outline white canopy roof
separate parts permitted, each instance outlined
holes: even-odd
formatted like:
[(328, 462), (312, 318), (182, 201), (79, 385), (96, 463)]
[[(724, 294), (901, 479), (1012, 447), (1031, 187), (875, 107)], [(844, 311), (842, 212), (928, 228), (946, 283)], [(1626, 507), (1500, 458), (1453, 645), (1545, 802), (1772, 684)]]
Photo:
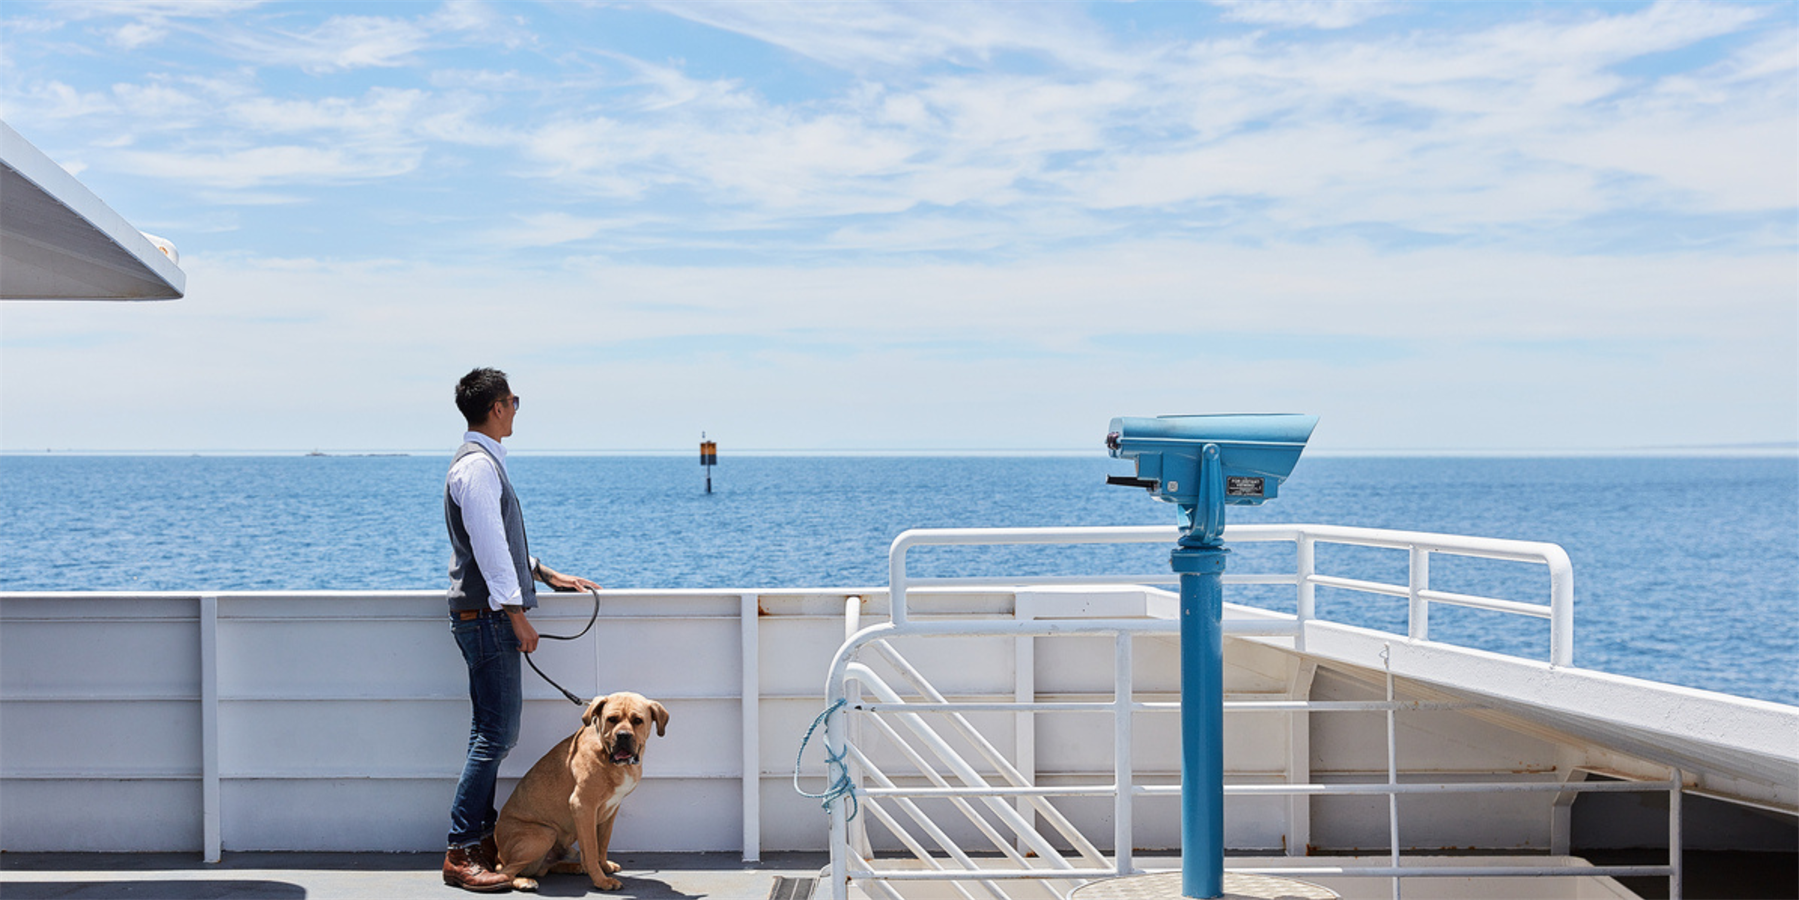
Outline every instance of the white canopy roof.
[(157, 300), (183, 297), (186, 278), (173, 257), (136, 228), (4, 122), (0, 122), (0, 299), (95, 300)]

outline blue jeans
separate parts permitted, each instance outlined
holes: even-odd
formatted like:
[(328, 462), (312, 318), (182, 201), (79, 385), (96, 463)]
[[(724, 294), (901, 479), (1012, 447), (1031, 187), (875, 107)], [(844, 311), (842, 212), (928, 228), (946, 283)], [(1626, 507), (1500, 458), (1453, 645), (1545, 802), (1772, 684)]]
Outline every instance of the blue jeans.
[(469, 688), (472, 711), (471, 731), (465, 764), (453, 800), (448, 844), (454, 848), (475, 844), (493, 832), (498, 815), (493, 805), (500, 764), (518, 740), (522, 708), (522, 685), (520, 647), (508, 617), (494, 613), (466, 621), (452, 620), (452, 630), (469, 670)]

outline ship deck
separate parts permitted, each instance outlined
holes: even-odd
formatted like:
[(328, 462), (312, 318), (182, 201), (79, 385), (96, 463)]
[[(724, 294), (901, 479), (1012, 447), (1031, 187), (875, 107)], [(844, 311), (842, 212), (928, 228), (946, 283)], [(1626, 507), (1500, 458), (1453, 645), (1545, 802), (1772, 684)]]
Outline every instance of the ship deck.
[[(202, 862), (192, 853), (0, 853), (0, 896), (12, 900), (258, 900), (441, 900), (464, 895), (442, 885), (437, 871), (442, 857), (434, 853), (344, 853), (232, 852), (216, 865)], [(773, 852), (757, 863), (743, 863), (730, 853), (645, 852), (621, 855), (623, 888), (601, 896), (623, 900), (796, 900), (823, 895), (809, 892), (829, 860), (823, 852)], [(1687, 852), (1685, 898), (1791, 897), (1799, 883), (1799, 853)], [(540, 880), (540, 897), (583, 897), (594, 892), (582, 876), (553, 875)], [(1617, 878), (1616, 887), (1632, 892), (1605, 895), (1655, 900), (1669, 896), (1665, 878)], [(1614, 851), (1589, 860), (1600, 865), (1650, 863), (1659, 855), (1656, 851)], [(1387, 897), (1385, 880), (1362, 880), (1360, 889)], [(1543, 896), (1565, 896), (1553, 882), (1538, 879)], [(863, 900), (867, 896), (852, 887), (851, 897)], [(1358, 884), (1339, 885), (1354, 893)]]
[[(468, 894), (444, 886), (439, 871), (441, 853), (340, 853), (232, 852), (215, 864), (206, 864), (190, 853), (115, 854), (63, 853), (0, 854), (0, 895), (10, 900), (288, 900), (439, 900)], [(806, 889), (828, 863), (828, 854), (817, 852), (772, 853), (759, 863), (743, 863), (730, 853), (645, 852), (620, 855), (622, 889), (602, 895), (617, 900), (745, 900), (793, 896), (794, 881)], [(550, 875), (540, 880), (540, 897), (581, 897), (594, 890), (584, 875)]]

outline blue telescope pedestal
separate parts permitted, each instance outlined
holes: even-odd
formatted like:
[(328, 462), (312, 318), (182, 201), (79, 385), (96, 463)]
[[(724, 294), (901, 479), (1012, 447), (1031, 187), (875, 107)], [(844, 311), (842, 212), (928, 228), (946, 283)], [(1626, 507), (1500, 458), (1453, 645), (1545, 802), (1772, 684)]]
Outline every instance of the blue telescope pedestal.
[(1222, 577), (1228, 552), (1222, 541), (1226, 505), (1258, 505), (1277, 495), (1279, 485), (1291, 472), (1317, 423), (1317, 416), (1292, 414), (1255, 414), (1115, 418), (1110, 425), (1106, 442), (1110, 456), (1135, 461), (1135, 477), (1110, 476), (1107, 483), (1145, 488), (1157, 499), (1177, 504), (1182, 534), (1170, 558), (1180, 583), (1182, 727), (1182, 896), (1206, 900), (1223, 897), (1223, 739)]

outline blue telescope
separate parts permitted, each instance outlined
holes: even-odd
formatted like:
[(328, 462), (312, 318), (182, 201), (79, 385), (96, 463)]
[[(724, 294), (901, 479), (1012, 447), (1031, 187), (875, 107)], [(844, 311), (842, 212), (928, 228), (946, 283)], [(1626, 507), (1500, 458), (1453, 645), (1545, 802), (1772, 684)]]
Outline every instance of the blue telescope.
[(1170, 558), (1180, 582), (1182, 762), (1182, 897), (1189, 898), (1223, 897), (1223, 735), (1222, 577), (1228, 552), (1222, 541), (1226, 505), (1258, 505), (1271, 498), (1294, 467), (1318, 421), (1316, 415), (1252, 414), (1248, 415), (1199, 415), (1112, 419), (1106, 441), (1110, 456), (1135, 461), (1135, 477), (1110, 476), (1107, 483), (1145, 488), (1157, 499), (1178, 504), (1182, 534)]
[(1297, 414), (1240, 414), (1113, 418), (1105, 441), (1111, 457), (1135, 460), (1136, 477), (1109, 476), (1106, 483), (1146, 488), (1157, 499), (1178, 504), (1183, 546), (1217, 546), (1224, 528), (1224, 505), (1258, 505), (1278, 495), (1278, 487), (1293, 469), (1318, 420), (1316, 416)]

